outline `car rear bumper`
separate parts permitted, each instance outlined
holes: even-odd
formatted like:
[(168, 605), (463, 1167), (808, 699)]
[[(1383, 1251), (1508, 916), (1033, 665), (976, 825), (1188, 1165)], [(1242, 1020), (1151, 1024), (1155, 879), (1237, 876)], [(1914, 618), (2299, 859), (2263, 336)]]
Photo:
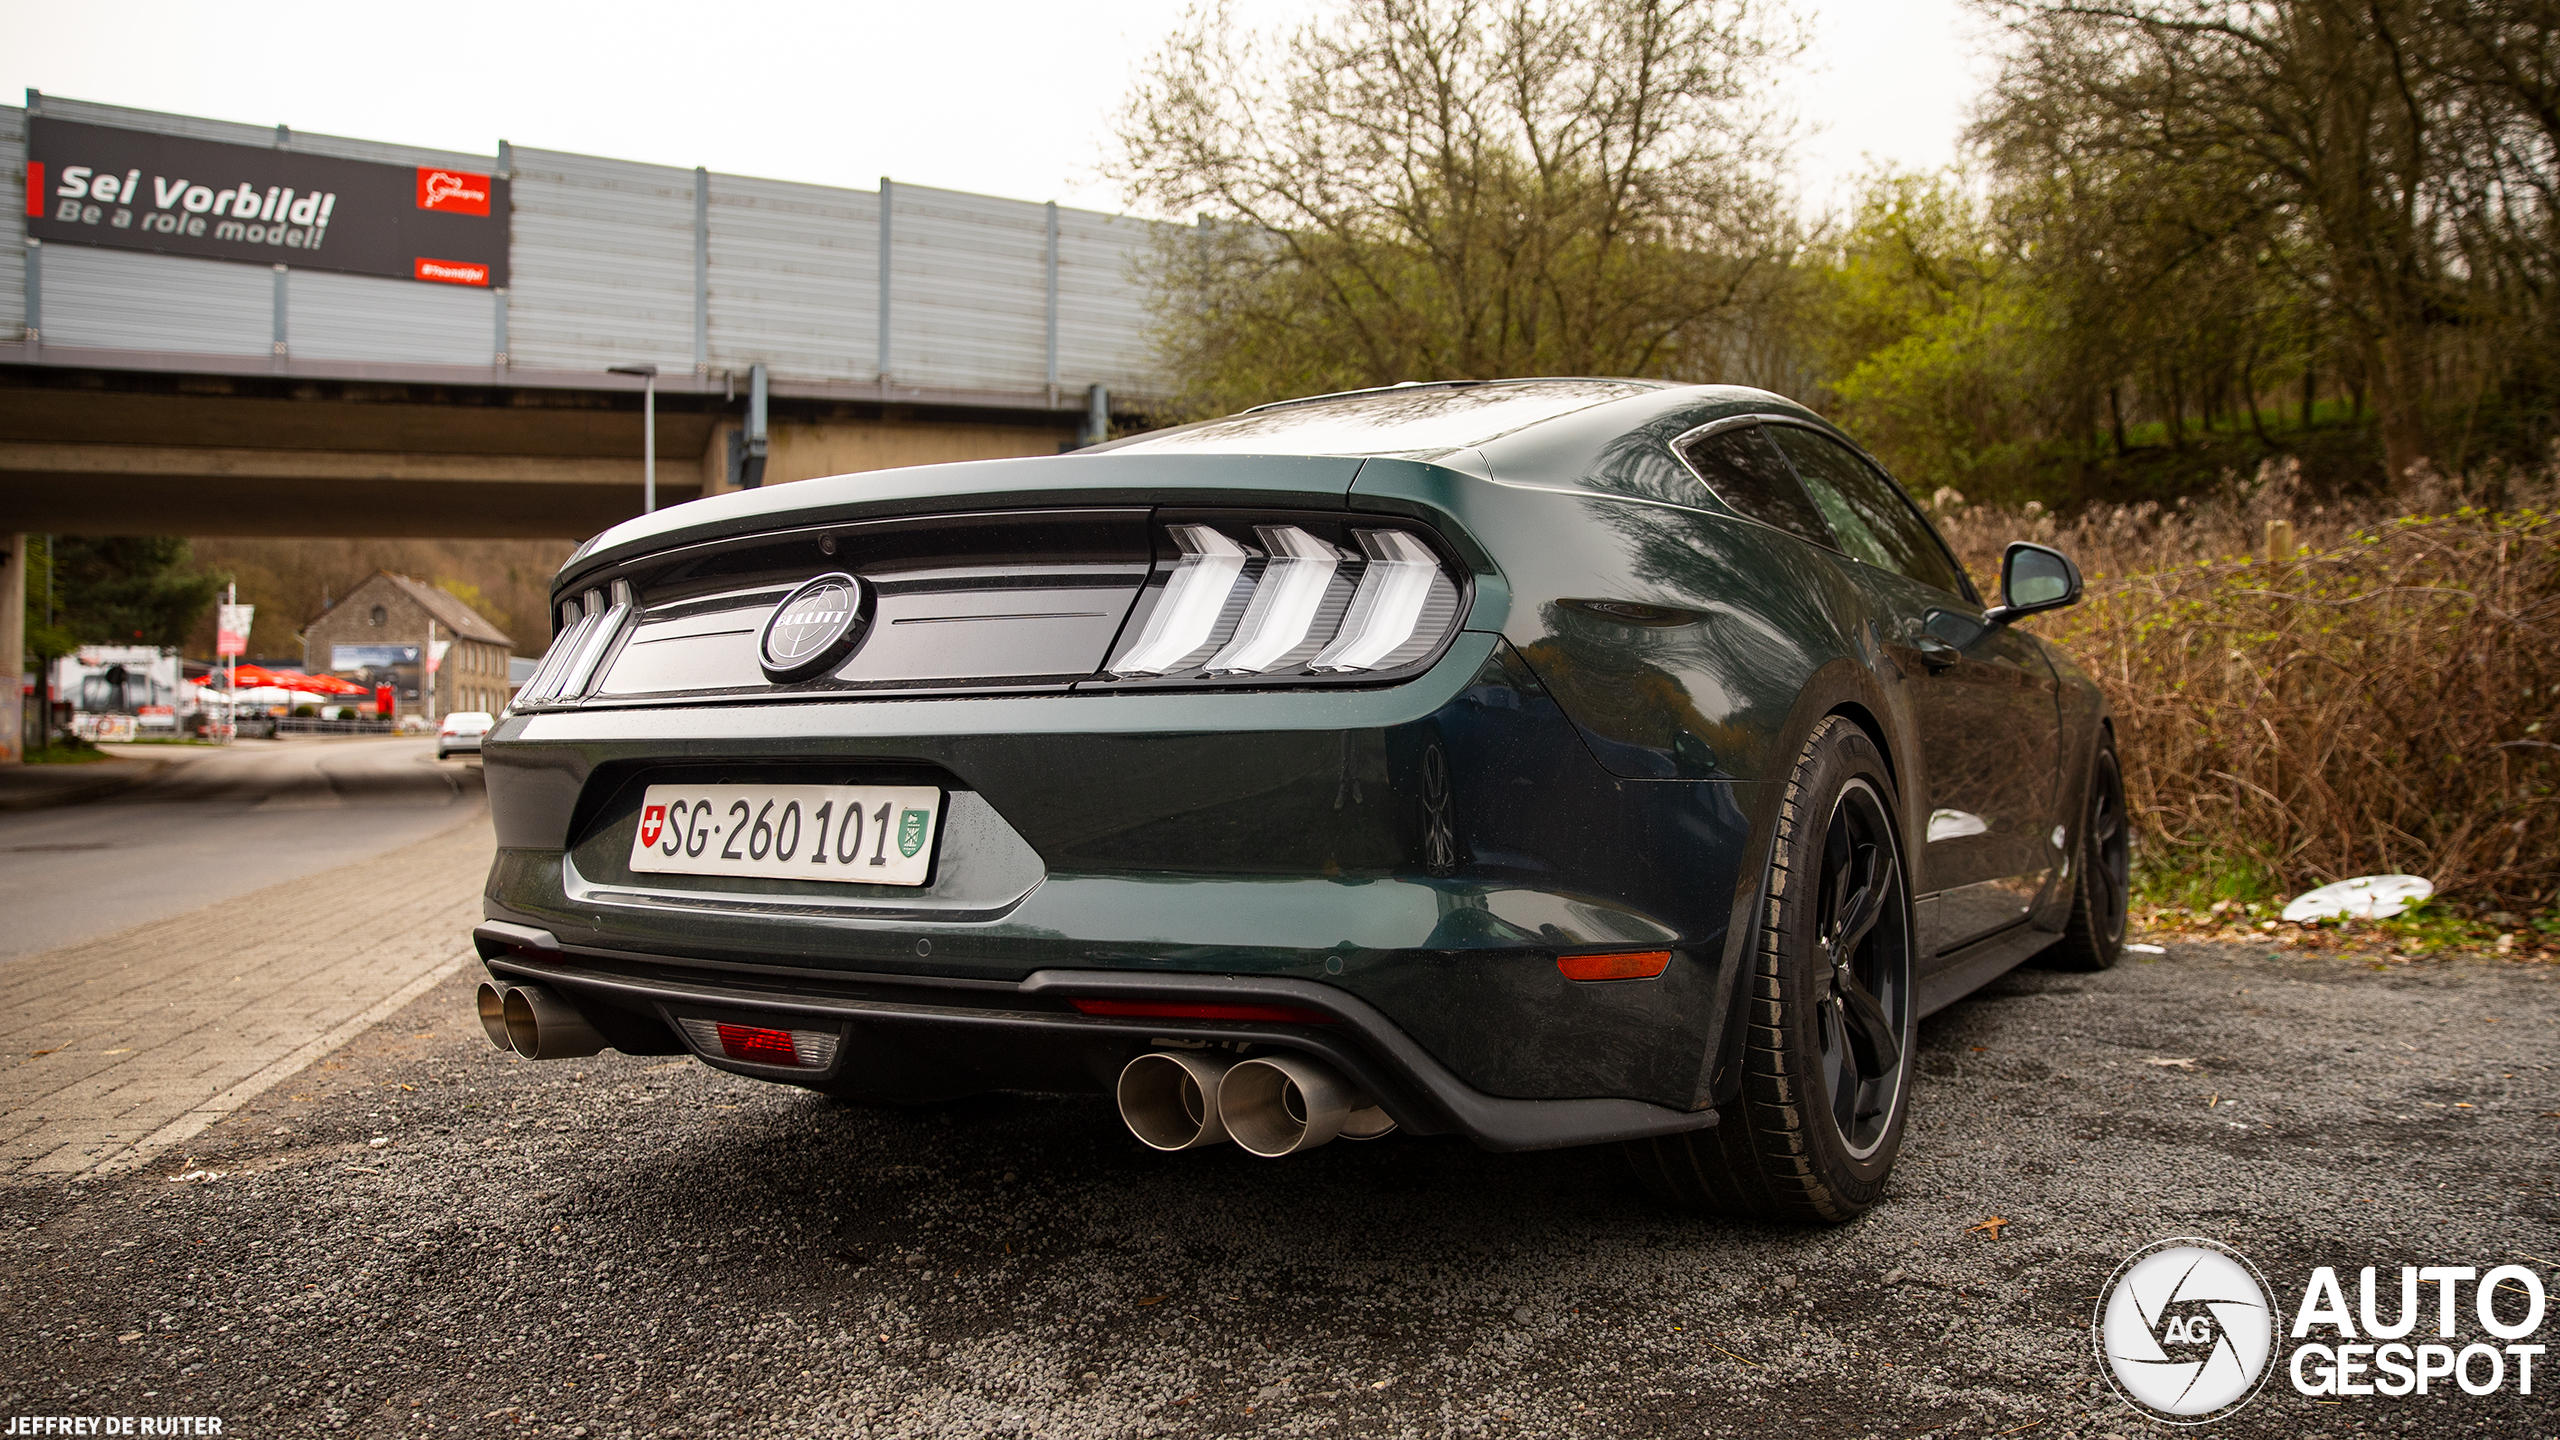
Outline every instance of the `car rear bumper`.
[(440, 751), (448, 753), (480, 753), (483, 748), (483, 733), (438, 735), (437, 746)]
[[(1374, 1096), (1403, 1129), (1420, 1134), (1456, 1133), (1495, 1151), (1526, 1151), (1684, 1133), (1719, 1123), (1713, 1109), (1682, 1110), (1630, 1099), (1525, 1100), (1488, 1095), (1464, 1083), (1375, 1008), (1335, 987), (1287, 978), (1207, 975), (1165, 976), (1073, 969), (1040, 970), (1009, 984), (861, 972), (784, 980), (767, 969), (572, 949), (545, 930), (487, 922), (473, 934), (485, 966), (499, 982), (546, 984), (627, 1048), (674, 1054), (685, 1017), (834, 1032), (843, 1037), (824, 1070), (795, 1072), (704, 1053), (706, 1062), (738, 1073), (818, 1088), (926, 1099), (992, 1089), (1103, 1089), (1136, 1054), (1167, 1045), (1238, 1045), (1308, 1054), (1328, 1061)], [(1332, 1023), (1300, 1024), (1095, 1016), (1074, 1010), (1077, 997), (1274, 1005), (1323, 1013)]]
[[(1734, 781), (1632, 781), (1609, 774), (1532, 675), (1492, 635), (1465, 633), (1428, 676), (1397, 686), (1339, 692), (1003, 697), (585, 710), (502, 720), (484, 755), (499, 846), (486, 889), (486, 918), (543, 935), (548, 960), (483, 944), (494, 971), (551, 984), (649, 1020), (633, 1040), (675, 1053), (653, 986), (711, 990), (865, 1026), (827, 1087), (887, 1094), (903, 1088), (1094, 1088), (1148, 1038), (1238, 1038), (1226, 1029), (1094, 1021), (1063, 1006), (1061, 985), (1120, 983), (1157, 996), (1263, 986), (1339, 1017), (1289, 1042), (1311, 1051), (1352, 1053), (1410, 1129), (1464, 1133), (1508, 1149), (1711, 1125), (1710, 1082), (1735, 1012), (1735, 916), (1748, 914), (1771, 787)], [(940, 783), (950, 802), (932, 882), (918, 889), (678, 879), (628, 870), (645, 786), (679, 773), (700, 782)], [(1586, 984), (1563, 977), (1559, 954), (1667, 950), (1659, 977)], [(1549, 1120), (1499, 1119), (1510, 1105), (1566, 1106)], [(933, 996), (1011, 996), (992, 1006)]]

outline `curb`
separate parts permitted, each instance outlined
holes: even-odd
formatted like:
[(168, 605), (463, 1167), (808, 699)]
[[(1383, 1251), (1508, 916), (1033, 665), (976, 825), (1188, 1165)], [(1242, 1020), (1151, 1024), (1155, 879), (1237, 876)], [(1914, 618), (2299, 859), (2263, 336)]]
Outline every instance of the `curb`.
[(88, 784), (67, 786), (49, 791), (0, 796), (0, 813), (27, 811), (85, 803), (115, 795), (135, 786), (167, 769), (176, 762), (164, 760), (112, 760), (98, 763), (117, 767), (116, 772), (99, 776)]

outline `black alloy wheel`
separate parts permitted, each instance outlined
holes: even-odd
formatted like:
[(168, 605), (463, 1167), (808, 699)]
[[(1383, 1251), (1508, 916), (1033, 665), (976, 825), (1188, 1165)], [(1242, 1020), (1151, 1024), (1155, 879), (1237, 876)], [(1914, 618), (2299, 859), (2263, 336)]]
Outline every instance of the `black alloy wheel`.
[(2080, 846), (2072, 858), (2074, 906), (2065, 935), (2041, 957), (2050, 968), (2085, 971), (2110, 969), (2121, 957), (2127, 932), (2131, 877), (2131, 829), (2119, 762), (2111, 739), (2102, 737), (2093, 761)]
[(1901, 1092), (1902, 1046), (1910, 1005), (1910, 951), (1907, 913), (1889, 815), (1880, 796), (1865, 779), (1851, 779), (1834, 806), (1820, 856), (1818, 941), (1829, 964), (1827, 991), (1814, 1000), (1824, 1079), (1834, 1125), (1848, 1153), (1861, 1159), (1874, 1153), (1896, 1112)]
[(1873, 740), (1846, 718), (1834, 716), (1816, 726), (1793, 770), (1772, 849), (1742, 1052), (1741, 1094), (1711, 1130), (1630, 1143), (1628, 1150), (1639, 1177), (1656, 1196), (1675, 1203), (1770, 1219), (1837, 1222), (1855, 1218), (1879, 1198), (1905, 1131), (1915, 1046), (1913, 922), (1890, 772)]

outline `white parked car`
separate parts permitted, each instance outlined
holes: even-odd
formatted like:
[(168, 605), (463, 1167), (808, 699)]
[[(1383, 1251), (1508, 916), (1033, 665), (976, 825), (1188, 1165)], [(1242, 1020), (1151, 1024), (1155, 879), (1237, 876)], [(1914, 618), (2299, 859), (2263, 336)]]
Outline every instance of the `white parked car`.
[(487, 712), (464, 711), (451, 713), (443, 718), (437, 734), (437, 759), (442, 760), (455, 753), (480, 753), (484, 735), (495, 723), (495, 717)]

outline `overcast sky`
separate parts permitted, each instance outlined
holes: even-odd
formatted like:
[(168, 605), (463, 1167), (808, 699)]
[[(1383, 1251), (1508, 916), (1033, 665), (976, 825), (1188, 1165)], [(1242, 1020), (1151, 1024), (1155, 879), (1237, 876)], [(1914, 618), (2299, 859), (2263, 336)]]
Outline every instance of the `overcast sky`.
[[(868, 189), (883, 175), (911, 183), (1104, 209), (1121, 208), (1120, 193), (1095, 172), (1135, 66), (1177, 22), (1186, 0), (1092, 0), (1080, 5), (989, 0), (966, 3), (569, 4), (530, 0), (453, 9), (350, 3), (0, 0), (0, 96), (33, 87), (66, 97), (490, 155), (498, 142)], [(1982, 73), (1959, 0), (1800, 0), (1814, 22), (1815, 46), (1784, 92), (1810, 131), (1798, 143), (1801, 180), (1816, 203), (1832, 197), (1872, 159), (1920, 168), (1946, 164)], [(1308, 6), (1241, 0), (1243, 15), (1287, 19)]]

